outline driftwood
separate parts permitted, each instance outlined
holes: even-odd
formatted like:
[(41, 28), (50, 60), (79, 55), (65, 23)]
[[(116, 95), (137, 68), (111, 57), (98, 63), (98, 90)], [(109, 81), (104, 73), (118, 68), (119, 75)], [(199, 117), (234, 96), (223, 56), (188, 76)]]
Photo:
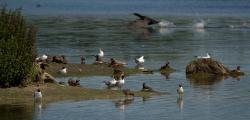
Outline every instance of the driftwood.
[(189, 63), (186, 68), (186, 74), (189, 75), (200, 74), (200, 73), (204, 74), (205, 72), (205, 74), (220, 75), (228, 75), (230, 71), (228, 68), (227, 68), (221, 63), (211, 58), (207, 59), (197, 59)]

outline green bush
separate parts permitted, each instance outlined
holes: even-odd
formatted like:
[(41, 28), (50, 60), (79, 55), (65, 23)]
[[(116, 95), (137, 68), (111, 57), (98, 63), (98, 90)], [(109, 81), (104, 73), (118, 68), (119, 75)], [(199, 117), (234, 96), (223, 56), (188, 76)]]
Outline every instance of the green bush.
[(24, 17), (21, 15), (21, 11), (20, 9), (14, 10), (7, 10), (6, 7), (1, 7), (3, 8), (0, 8), (1, 11), (0, 16), (0, 87), (16, 86), (20, 85), (23, 81), (27, 79), (33, 71), (33, 64), (35, 59), (36, 53), (35, 47), (36, 33), (34, 29), (35, 28), (30, 25), (28, 25), (25, 21)]

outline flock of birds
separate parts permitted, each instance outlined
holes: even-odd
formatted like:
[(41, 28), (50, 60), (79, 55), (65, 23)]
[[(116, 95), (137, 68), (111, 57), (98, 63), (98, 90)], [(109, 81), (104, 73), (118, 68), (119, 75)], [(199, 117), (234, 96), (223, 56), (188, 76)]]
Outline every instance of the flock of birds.
[[(135, 23), (138, 22), (146, 23), (148, 25), (155, 25), (155, 24), (163, 28), (168, 27), (174, 27), (175, 25), (171, 22), (163, 20), (159, 21), (153, 19), (146, 16), (141, 15), (137, 13), (134, 13), (135, 16), (139, 17), (139, 20), (136, 20)], [(113, 75), (112, 79), (108, 81), (103, 81), (103, 82), (108, 88), (117, 87), (121, 88), (125, 83), (125, 78), (124, 74), (121, 74), (119, 78), (117, 78)], [(124, 107), (125, 104), (130, 104), (134, 99), (134, 97), (131, 98), (133, 99), (127, 99), (127, 96), (134, 96), (135, 94), (129, 89), (123, 89), (122, 91), (126, 98), (125, 100), (120, 100), (116, 102), (116, 106), (119, 106)], [(179, 96), (177, 100), (177, 103), (180, 104), (181, 107), (183, 104), (182, 98), (184, 94), (184, 89), (182, 84), (179, 84), (176, 90), (176, 91)], [(135, 63), (137, 64), (137, 68), (140, 70), (144, 70), (143, 64), (145, 61), (144, 55), (139, 57), (134, 59)], [(95, 55), (94, 55), (96, 59), (95, 62), (98, 63), (103, 63), (102, 59), (104, 56), (104, 51), (100, 48), (98, 53)], [(41, 100), (43, 96), (39, 85), (34, 93), (34, 98), (39, 101)], [(205, 27), (205, 21), (201, 20), (200, 21), (194, 24), (193, 27), (197, 29), (204, 29)], [(152, 92), (154, 91), (152, 87), (148, 86), (144, 81), (142, 84), (142, 90), (140, 91), (148, 92)], [(202, 56), (195, 56), (195, 58), (200, 59), (209, 59), (211, 58), (211, 54), (210, 53), (206, 53), (206, 55)], [(44, 54), (41, 56), (36, 58), (36, 61), (45, 61), (48, 59), (48, 55)], [(65, 75), (68, 72), (66, 67), (62, 67), (58, 72)], [(81, 64), (85, 64), (85, 60), (86, 60), (82, 55), (81, 57)], [(240, 66), (237, 66), (236, 72), (240, 72)], [(127, 65), (126, 63), (119, 61), (118, 62), (123, 65)], [(165, 64), (165, 66), (169, 66), (169, 62)], [(114, 61), (116, 61), (112, 58), (111, 57), (111, 62)], [(229, 27), (233, 28), (236, 26), (231, 26)]]
[[(131, 23), (131, 25), (152, 25), (156, 24), (160, 26), (161, 27), (165, 27), (174, 26), (174, 24), (170, 22), (164, 20), (158, 21), (146, 16), (144, 16), (138, 13), (134, 13), (132, 14), (140, 18), (136, 20)], [(109, 81), (104, 81), (104, 84), (109, 87), (119, 86), (119, 87), (125, 84), (125, 77), (123, 73), (117, 80), (113, 75), (113, 79)], [(142, 66), (145, 61), (144, 56), (139, 56), (141, 57), (135, 58), (135, 62), (140, 70), (142, 70), (145, 68)], [(103, 63), (102, 59), (104, 56), (104, 52), (100, 47), (99, 52), (96, 56), (95, 54), (96, 62), (99, 63)], [(178, 89), (177, 87), (177, 92), (181, 97), (184, 93), (184, 90), (182, 84), (179, 84)], [(205, 23), (206, 22), (202, 21), (195, 24), (194, 27), (201, 29), (205, 27)], [(36, 58), (36, 61), (44, 61), (49, 58), (48, 57), (45, 53), (41, 56)], [(147, 83), (143, 83), (142, 87), (142, 91), (152, 91), (154, 90), (150, 87), (145, 84)], [(36, 98), (42, 98), (42, 94), (40, 89), (39, 88), (35, 91), (34, 96)], [(198, 59), (206, 59), (211, 58), (211, 54), (207, 52), (206, 56), (194, 56)], [(67, 74), (67, 68), (63, 66), (59, 72), (62, 74)], [(126, 95), (135, 95), (128, 89), (126, 89), (122, 92)], [(81, 59), (81, 63), (85, 63), (85, 59), (82, 55)], [(120, 63), (124, 65), (127, 63)]]
[[(114, 75), (113, 78), (113, 79), (109, 81), (104, 81), (104, 84), (108, 87), (117, 87), (117, 86), (121, 88), (125, 83), (125, 76), (123, 72), (117, 80)], [(142, 65), (145, 61), (144, 56), (139, 56), (141, 57), (135, 58), (135, 63), (138, 65)], [(147, 86), (145, 82), (142, 85), (142, 91), (147, 92), (153, 92), (154, 90), (149, 86)], [(40, 99), (42, 98), (42, 94), (40, 88), (38, 87), (34, 94), (35, 99)], [(179, 84), (178, 89), (177, 87), (177, 92), (181, 97), (184, 93), (184, 90), (182, 84)], [(126, 96), (129, 95), (135, 96), (133, 95), (135, 94), (131, 92), (130, 89), (124, 89), (123, 92)], [(41, 56), (36, 58), (36, 60), (42, 60), (44, 61), (49, 58), (48, 57), (46, 54), (44, 54)], [(102, 58), (104, 57), (104, 51), (101, 49), (99, 49), (99, 53), (95, 57)], [(65, 67), (63, 67), (58, 71), (62, 74), (67, 74), (67, 68)], [(196, 58), (201, 58), (205, 59), (210, 58), (210, 54), (208, 52), (206, 56), (196, 56)], [(137, 68), (140, 69), (145, 69), (143, 68)], [(120, 72), (122, 71), (117, 71)]]

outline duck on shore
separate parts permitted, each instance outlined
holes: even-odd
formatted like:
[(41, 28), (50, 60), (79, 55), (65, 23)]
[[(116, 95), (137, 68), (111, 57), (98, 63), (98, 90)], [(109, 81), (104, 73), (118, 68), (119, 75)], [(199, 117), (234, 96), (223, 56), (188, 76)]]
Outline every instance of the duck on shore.
[(125, 67), (125, 65), (128, 65), (126, 63), (118, 61), (113, 58), (110, 58), (109, 68), (110, 67), (117, 68), (121, 67)]

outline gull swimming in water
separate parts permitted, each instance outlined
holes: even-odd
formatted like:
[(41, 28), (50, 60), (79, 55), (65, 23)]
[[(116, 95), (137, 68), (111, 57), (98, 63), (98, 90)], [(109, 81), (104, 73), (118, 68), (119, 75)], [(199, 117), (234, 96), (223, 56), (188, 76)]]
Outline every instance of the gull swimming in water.
[(109, 81), (103, 81), (105, 84), (106, 85), (109, 87), (114, 87), (117, 83), (117, 81), (114, 77), (113, 75), (113, 79)]
[(200, 22), (196, 23), (195, 23), (194, 27), (198, 29), (204, 29), (205, 27), (205, 21), (201, 20)]
[(141, 64), (145, 62), (144, 56), (139, 57), (141, 58), (136, 58), (135, 61), (137, 64)]
[(180, 95), (184, 94), (184, 90), (182, 84), (179, 84), (179, 87), (177, 89), (177, 93)]
[(206, 56), (195, 56), (196, 58), (201, 59), (207, 59), (211, 58), (210, 53), (207, 53)]

